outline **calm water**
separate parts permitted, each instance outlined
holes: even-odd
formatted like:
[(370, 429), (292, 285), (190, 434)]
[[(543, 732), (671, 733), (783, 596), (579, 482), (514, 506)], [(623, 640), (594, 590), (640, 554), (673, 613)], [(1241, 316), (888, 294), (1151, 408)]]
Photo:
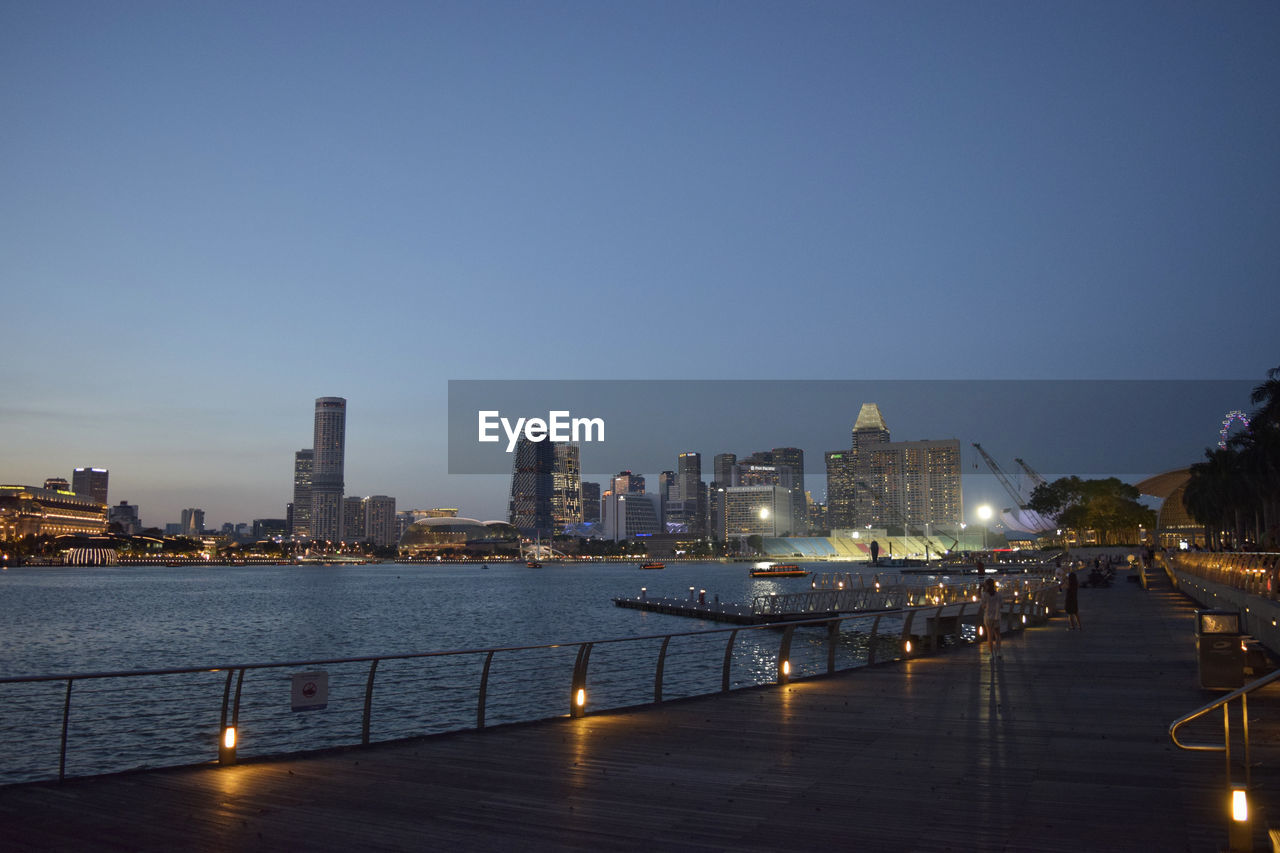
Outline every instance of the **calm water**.
[[(18, 568), (0, 572), (0, 618), (7, 627), (0, 645), (0, 677), (236, 665), (588, 641), (724, 628), (721, 624), (617, 608), (610, 599), (640, 594), (686, 598), (691, 586), (727, 601), (749, 603), (753, 595), (804, 590), (810, 578), (752, 579), (745, 563), (674, 563), (660, 571), (641, 571), (636, 564), (548, 564), (540, 570), (518, 565), (424, 565), (196, 567)], [(73, 775), (210, 760), (215, 754), (225, 675), (221, 672), (141, 678), (77, 680), (73, 687), (67, 773)], [(314, 713), (289, 713), (289, 668), (248, 670), (243, 686), (241, 755), (259, 755), (358, 742), (370, 664), (326, 664), (330, 682), (329, 708)], [(483, 654), (382, 661), (376, 670), (371, 740), (384, 740), (475, 726)], [(0, 782), (56, 776), (66, 682), (0, 685), (6, 715), (0, 722)], [(492, 662), (485, 707), (487, 725), (565, 714), (577, 647), (571, 645), (558, 649), (501, 653)], [(587, 670), (591, 710), (651, 702), (660, 642), (596, 644)], [(664, 670), (664, 699), (719, 690), (727, 632), (672, 640)], [(730, 678), (736, 687), (775, 679), (781, 631), (742, 631), (734, 642)], [(789, 657), (797, 675), (822, 671), (827, 656), (824, 630), (798, 631)], [(866, 624), (846, 623), (838, 645), (839, 667), (856, 666), (867, 652)], [(894, 643), (892, 616), (878, 632)]]
[(660, 571), (640, 571), (635, 564), (548, 564), (542, 569), (495, 563), (486, 571), (475, 565), (378, 564), (361, 566), (305, 567), (285, 566), (211, 567), (18, 568), (0, 572), (0, 621), (7, 626), (0, 648), (0, 676), (219, 665), (577, 641), (718, 627), (698, 620), (616, 608), (611, 598), (636, 595), (646, 586), (650, 596), (686, 597), (691, 585), (725, 601), (749, 602), (752, 595), (807, 589), (810, 578), (751, 579), (743, 563), (674, 563)]

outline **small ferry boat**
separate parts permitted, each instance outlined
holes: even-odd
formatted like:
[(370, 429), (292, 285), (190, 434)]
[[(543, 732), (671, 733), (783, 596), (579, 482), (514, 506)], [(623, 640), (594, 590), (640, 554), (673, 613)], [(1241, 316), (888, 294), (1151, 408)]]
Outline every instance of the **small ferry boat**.
[(771, 566), (750, 569), (750, 575), (753, 577), (804, 577), (810, 575), (809, 571), (794, 564), (775, 564)]
[(542, 563), (535, 560), (530, 560), (525, 564), (529, 568), (535, 568), (539, 569), (543, 567)]
[(655, 561), (642, 563), (639, 568), (645, 570), (650, 570), (665, 569), (665, 563)]

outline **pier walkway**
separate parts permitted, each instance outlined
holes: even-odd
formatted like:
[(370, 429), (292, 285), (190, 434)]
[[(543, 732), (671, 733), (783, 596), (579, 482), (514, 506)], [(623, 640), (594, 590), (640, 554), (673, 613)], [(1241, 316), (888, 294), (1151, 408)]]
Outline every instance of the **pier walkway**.
[[(1112, 588), (1080, 590), (1083, 631), (1067, 631), (1065, 618), (1007, 636), (1000, 660), (974, 647), (778, 687), (752, 689), (631, 711), (494, 728), (302, 757), (0, 787), (0, 850), (526, 850), (803, 851), (820, 850), (1215, 851), (1226, 844), (1224, 761), (1220, 754), (1179, 751), (1167, 737), (1169, 723), (1217, 696), (1197, 688), (1191, 604), (1163, 584), (1145, 592), (1121, 576)], [(1268, 686), (1249, 699), (1255, 739), (1254, 810), (1280, 814), (1277, 742), (1280, 696)], [(1255, 820), (1257, 850), (1266, 849), (1264, 819)], [(1199, 739), (1221, 732), (1220, 715)]]

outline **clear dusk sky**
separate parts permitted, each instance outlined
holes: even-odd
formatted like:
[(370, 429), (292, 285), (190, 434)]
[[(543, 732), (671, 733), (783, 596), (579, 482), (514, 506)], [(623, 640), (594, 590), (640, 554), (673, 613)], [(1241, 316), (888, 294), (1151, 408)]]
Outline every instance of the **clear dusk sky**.
[[(4, 340), (0, 371), (0, 481), (36, 484), (85, 464), (111, 469), (111, 500), (138, 504), (148, 525), (176, 521), (182, 506), (204, 507), (209, 524), (284, 516), (295, 450), (310, 446), (314, 397), (347, 397), (347, 494), (394, 494), (401, 509), (451, 504), (483, 519), (505, 515), (505, 482), (444, 473), (447, 379), (1254, 379), (1280, 363), (1280, 6), (1272, 2), (473, 2), (0, 2), (0, 278)], [(812, 471), (825, 450), (847, 445), (849, 424), (841, 413), (826, 447), (805, 447)], [(896, 438), (943, 437), (885, 413)], [(671, 447), (710, 455), (765, 447)], [(1205, 413), (1206, 446), (1222, 412)]]

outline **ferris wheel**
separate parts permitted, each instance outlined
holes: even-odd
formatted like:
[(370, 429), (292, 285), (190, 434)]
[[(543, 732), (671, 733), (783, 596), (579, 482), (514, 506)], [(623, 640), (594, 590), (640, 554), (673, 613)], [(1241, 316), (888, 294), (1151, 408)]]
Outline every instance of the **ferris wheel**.
[(1247, 431), (1249, 427), (1249, 421), (1245, 413), (1239, 410), (1232, 410), (1225, 415), (1221, 425), (1220, 433), (1220, 439), (1218, 443), (1219, 448), (1225, 449), (1227, 445), (1228, 435), (1231, 425), (1235, 421), (1239, 421)]

